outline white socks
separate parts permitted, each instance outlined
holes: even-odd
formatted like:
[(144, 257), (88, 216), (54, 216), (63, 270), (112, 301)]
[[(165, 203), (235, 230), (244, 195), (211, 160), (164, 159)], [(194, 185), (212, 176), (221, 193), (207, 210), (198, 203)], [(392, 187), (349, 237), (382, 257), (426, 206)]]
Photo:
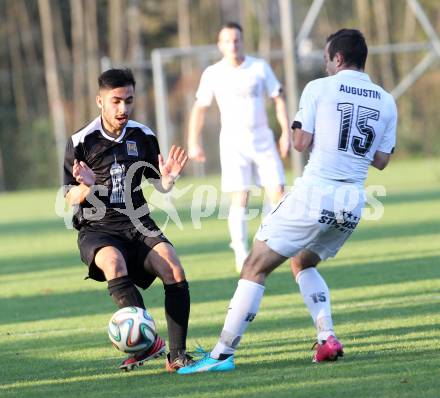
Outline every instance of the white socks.
[[(257, 313), (265, 290), (264, 286), (248, 280), (240, 279), (233, 297), (230, 302), (226, 318), (220, 338), (209, 356), (218, 360), (220, 354), (233, 354), (235, 351), (248, 325), (255, 317)], [(316, 326), (318, 334), (318, 343), (326, 340), (330, 335), (334, 335), (333, 326), (331, 315), (330, 297), (327, 285), (315, 267), (310, 267), (298, 273), (296, 280), (299, 285), (301, 293)]]
[(241, 271), (241, 268), (248, 254), (248, 232), (246, 216), (246, 208), (232, 205), (230, 208), (228, 218), (228, 224), (231, 240), (231, 247), (234, 251), (236, 259), (236, 265), (237, 271)]
[(218, 359), (220, 354), (233, 354), (237, 346), (249, 323), (253, 320), (257, 313), (265, 290), (264, 286), (248, 280), (240, 279), (234, 295), (229, 305), (228, 311), (220, 338), (210, 355), (213, 358)]
[(317, 337), (319, 343), (327, 339), (330, 335), (334, 335), (331, 313), (330, 296), (328, 286), (315, 267), (310, 267), (299, 272), (296, 277), (296, 280), (298, 284), (305, 303), (311, 315), (317, 330)]

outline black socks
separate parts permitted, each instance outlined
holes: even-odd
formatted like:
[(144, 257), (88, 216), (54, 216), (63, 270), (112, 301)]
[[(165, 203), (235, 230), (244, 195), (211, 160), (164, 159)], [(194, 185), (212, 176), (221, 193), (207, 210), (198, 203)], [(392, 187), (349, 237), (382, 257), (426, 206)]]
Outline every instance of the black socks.
[(145, 307), (141, 293), (139, 291), (128, 276), (122, 276), (108, 281), (108, 289), (112, 297), (118, 308), (122, 308), (130, 306), (134, 306), (139, 307), (145, 309)]
[[(179, 353), (184, 353), (186, 349), (186, 341), (188, 326), (188, 322), (190, 311), (190, 295), (187, 280), (172, 284), (164, 285), (165, 295), (165, 314), (167, 322), (169, 340), (170, 360), (173, 361), (179, 356)], [(114, 301), (119, 308), (130, 306), (145, 308), (142, 296), (139, 291), (128, 276), (124, 276), (108, 281), (108, 289)]]
[(234, 354), (222, 354), (224, 353), (220, 354), (218, 358), (217, 359), (222, 361), (223, 360), (224, 360), (228, 358)]
[(186, 341), (188, 326), (188, 322), (190, 311), (190, 295), (187, 281), (185, 279), (184, 281), (167, 285), (164, 284), (165, 296), (165, 313), (167, 322), (169, 339), (170, 359), (172, 361), (178, 357), (179, 353), (183, 353), (186, 349)]

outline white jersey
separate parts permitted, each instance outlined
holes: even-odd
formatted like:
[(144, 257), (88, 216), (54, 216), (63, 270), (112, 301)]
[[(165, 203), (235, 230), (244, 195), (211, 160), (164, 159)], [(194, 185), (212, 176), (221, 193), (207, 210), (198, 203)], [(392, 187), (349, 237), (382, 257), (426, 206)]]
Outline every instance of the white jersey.
[(221, 118), (222, 134), (247, 134), (258, 130), (269, 136), (273, 133), (268, 129), (268, 124), (265, 106), (265, 95), (275, 97), (280, 94), (281, 86), (270, 67), (264, 60), (246, 56), (242, 64), (236, 67), (233, 66), (224, 59), (210, 66), (203, 72), (198, 90), (196, 94), (197, 103), (202, 106), (210, 106), (214, 97), (215, 97), (219, 107)]
[(309, 82), (304, 90), (300, 101), (299, 110), (294, 120), (302, 122), (302, 130), (313, 134), (313, 142), (310, 157), (303, 174), (306, 179), (312, 178), (341, 181), (363, 185), (368, 173), (368, 168), (373, 159), (376, 151), (391, 153), (395, 147), (396, 139), (397, 109), (393, 97), (382, 88), (372, 82), (366, 73), (350, 70), (343, 70), (334, 75)]

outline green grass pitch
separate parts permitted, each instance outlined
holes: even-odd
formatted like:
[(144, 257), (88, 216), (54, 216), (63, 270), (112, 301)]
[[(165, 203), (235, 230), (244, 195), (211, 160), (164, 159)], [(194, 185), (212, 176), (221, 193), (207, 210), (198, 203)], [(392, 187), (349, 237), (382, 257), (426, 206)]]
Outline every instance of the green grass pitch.
[[(280, 267), (269, 279), (260, 312), (249, 328), (236, 355), (236, 371), (223, 374), (214, 373), (191, 376), (170, 375), (165, 372), (163, 359), (152, 361), (133, 372), (123, 373), (116, 368), (123, 355), (112, 347), (107, 336), (107, 322), (115, 309), (104, 284), (84, 279), (86, 270), (78, 258), (75, 232), (64, 228), (63, 220), (54, 214), (55, 190), (0, 194), (0, 397), (6, 397), (225, 397), (303, 397), (308, 398), (375, 397), (440, 397), (440, 164), (436, 158), (408, 161), (395, 161), (383, 172), (372, 171), (367, 184), (384, 184), (387, 189), (384, 217), (378, 221), (363, 221), (337, 257), (321, 264), (319, 268), (330, 288), (336, 332), (345, 345), (346, 357), (337, 362), (316, 365), (311, 362), (314, 328), (286, 264)], [(194, 229), (190, 221), (190, 199), (198, 185), (211, 180), (182, 179), (177, 184), (178, 190), (194, 184), (178, 204), (183, 224), (183, 231), (171, 223), (166, 230), (184, 264), (191, 289), (192, 304), (188, 345), (190, 350), (199, 343), (209, 349), (214, 345), (222, 326), (228, 303), (235, 289), (237, 278), (228, 244), (226, 220), (213, 216), (201, 220), (201, 229)], [(146, 304), (156, 321), (159, 334), (167, 336), (163, 310), (163, 287), (157, 282), (143, 294)], [(254, 220), (249, 228), (254, 233), (259, 220)], [(157, 219), (162, 223), (163, 215), (157, 212)]]

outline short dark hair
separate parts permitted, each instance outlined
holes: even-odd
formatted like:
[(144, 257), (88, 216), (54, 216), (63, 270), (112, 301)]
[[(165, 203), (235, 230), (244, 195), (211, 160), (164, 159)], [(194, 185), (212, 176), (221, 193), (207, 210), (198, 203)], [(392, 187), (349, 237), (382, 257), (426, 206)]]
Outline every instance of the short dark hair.
[(132, 85), (134, 89), (136, 83), (133, 75), (131, 69), (125, 68), (127, 69), (110, 69), (104, 72), (99, 76), (98, 81), (99, 89), (107, 88), (112, 89)]
[(359, 30), (353, 29), (342, 29), (328, 36), (326, 42), (329, 43), (328, 50), (328, 54), (331, 61), (338, 52), (343, 56), (345, 65), (348, 66), (354, 66), (360, 69), (364, 69), (368, 53), (368, 48), (364, 36)]
[(241, 35), (243, 35), (243, 31), (242, 27), (239, 23), (235, 22), (227, 22), (223, 24), (220, 29), (219, 32), (224, 29), (236, 29), (240, 31)]

